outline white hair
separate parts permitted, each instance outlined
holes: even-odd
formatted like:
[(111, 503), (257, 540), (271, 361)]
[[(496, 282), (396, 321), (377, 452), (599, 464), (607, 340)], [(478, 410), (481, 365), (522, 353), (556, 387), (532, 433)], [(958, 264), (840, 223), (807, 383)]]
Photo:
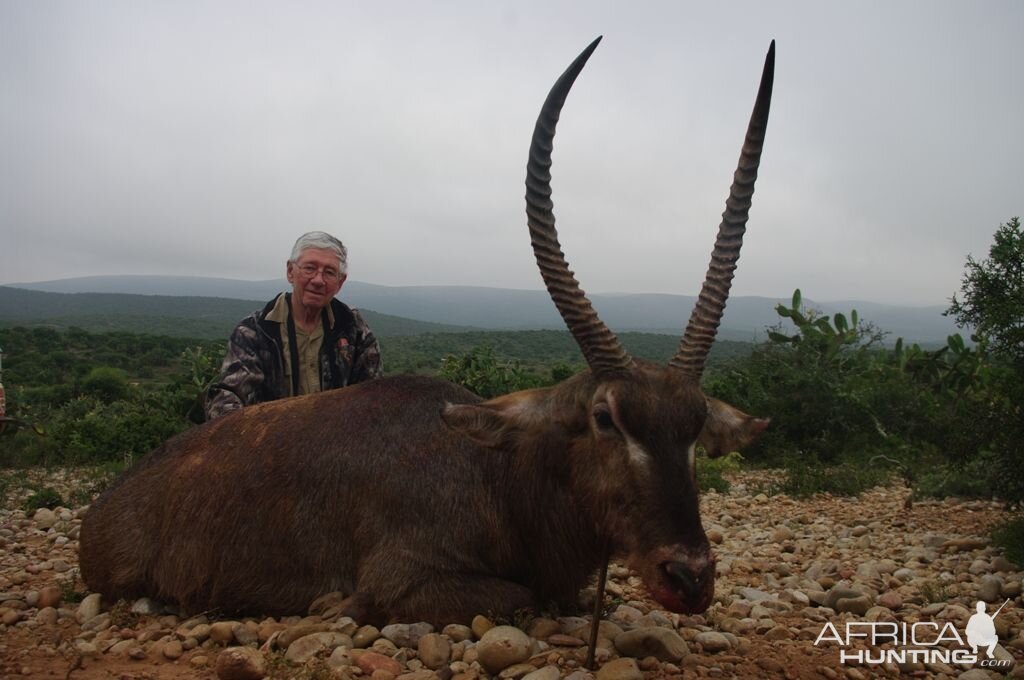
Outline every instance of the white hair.
[(297, 262), (303, 251), (310, 248), (330, 250), (336, 254), (339, 260), (339, 274), (343, 276), (347, 274), (347, 250), (341, 241), (326, 232), (318, 231), (312, 231), (304, 234), (298, 238), (293, 247), (290, 258), (290, 262)]

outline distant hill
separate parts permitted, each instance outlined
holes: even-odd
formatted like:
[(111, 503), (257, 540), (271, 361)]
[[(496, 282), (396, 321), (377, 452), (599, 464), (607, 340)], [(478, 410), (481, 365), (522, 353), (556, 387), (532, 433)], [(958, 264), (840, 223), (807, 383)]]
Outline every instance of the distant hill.
[[(404, 318), (453, 326), (511, 330), (530, 329), (563, 329), (564, 325), (545, 291), (462, 286), (384, 286), (349, 280), (344, 286), (341, 297), (354, 306)], [(264, 301), (289, 286), (283, 279), (252, 281), (194, 277), (141, 276), (102, 276), (13, 285), (23, 289), (69, 293), (130, 293), (138, 295), (187, 296), (191, 299), (216, 298)], [(616, 332), (632, 331), (680, 334), (694, 305), (694, 296), (659, 294), (594, 294), (589, 296), (604, 321)], [(947, 335), (958, 331), (950, 319), (942, 316), (943, 306), (918, 307), (887, 305), (861, 301), (818, 303), (805, 298), (806, 303), (829, 314), (857, 309), (861, 317), (895, 337), (922, 343), (944, 342)], [(742, 340), (763, 339), (765, 328), (779, 322), (773, 308), (781, 299), (749, 296), (730, 298), (720, 333), (722, 339)]]
[[(263, 306), (265, 301), (231, 299), (212, 297), (188, 297), (107, 293), (53, 293), (0, 286), (0, 325), (48, 325), (57, 328), (79, 327), (92, 332), (123, 331), (183, 337), (225, 339), (240, 320)], [(479, 329), (402, 318), (365, 309), (364, 314), (375, 333), (382, 336), (396, 336), (473, 331)]]

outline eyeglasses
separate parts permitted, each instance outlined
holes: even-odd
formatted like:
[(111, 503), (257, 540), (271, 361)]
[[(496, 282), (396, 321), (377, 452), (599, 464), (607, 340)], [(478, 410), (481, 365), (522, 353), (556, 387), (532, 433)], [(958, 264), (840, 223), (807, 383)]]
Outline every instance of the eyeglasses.
[(306, 278), (311, 279), (320, 273), (325, 283), (335, 283), (339, 280), (341, 275), (336, 269), (328, 267), (321, 268), (311, 263), (304, 264), (296, 266), (300, 273)]

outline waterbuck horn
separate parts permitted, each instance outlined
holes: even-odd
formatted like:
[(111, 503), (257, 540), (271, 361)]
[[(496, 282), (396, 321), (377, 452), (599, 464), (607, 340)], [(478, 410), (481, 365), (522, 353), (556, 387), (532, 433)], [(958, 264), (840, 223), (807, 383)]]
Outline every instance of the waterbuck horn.
[(722, 221), (720, 225), (707, 275), (676, 355), (669, 361), (669, 365), (699, 379), (722, 317), (739, 256), (756, 179), (768, 121), (774, 74), (775, 44), (773, 40), (767, 54), (759, 89)]
[(527, 168), (526, 193), (528, 224), (534, 253), (547, 290), (593, 372), (600, 373), (629, 367), (634, 363), (617, 339), (599, 318), (568, 266), (558, 240), (551, 196), (551, 155), (555, 130), (563, 104), (575, 80), (601, 39), (597, 37), (575, 60), (554, 84), (544, 103), (537, 120), (531, 144)]

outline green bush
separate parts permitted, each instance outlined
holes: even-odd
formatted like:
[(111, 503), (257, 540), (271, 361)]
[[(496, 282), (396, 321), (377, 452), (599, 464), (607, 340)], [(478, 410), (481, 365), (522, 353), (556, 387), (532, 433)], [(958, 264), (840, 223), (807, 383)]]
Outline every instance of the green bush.
[(1024, 566), (1024, 517), (1018, 517), (996, 528), (992, 534), (993, 541), (1004, 548), (1007, 559), (1019, 566)]
[(698, 489), (703, 490), (713, 489), (720, 493), (727, 493), (730, 488), (730, 484), (724, 475), (739, 472), (743, 458), (738, 452), (732, 452), (724, 456), (717, 458), (698, 457), (696, 469)]
[(991, 498), (994, 492), (996, 479), (1000, 474), (992, 467), (993, 459), (990, 454), (982, 454), (965, 464), (957, 465), (944, 463), (928, 466), (917, 475), (914, 485), (914, 497), (927, 497), (940, 498), (953, 497), (976, 498)]
[(844, 463), (836, 465), (824, 465), (811, 457), (792, 457), (786, 459), (784, 467), (784, 477), (781, 483), (772, 485), (769, 490), (774, 493), (784, 493), (794, 497), (806, 497), (819, 493), (827, 493), (840, 496), (855, 496), (866, 490), (888, 483), (891, 474), (882, 467), (851, 463)]
[(53, 509), (64, 504), (64, 501), (58, 492), (48, 487), (44, 487), (35, 490), (26, 500), (24, 506), (26, 511), (32, 512), (38, 509), (43, 508)]
[(57, 412), (50, 424), (49, 433), (60, 449), (64, 463), (81, 464), (132, 459), (145, 454), (167, 439), (185, 429), (188, 425), (184, 418), (169, 410), (158, 400), (139, 398), (129, 401), (119, 401), (108, 404), (94, 398), (84, 397), (73, 401)]
[(526, 372), (517, 360), (502, 361), (496, 357), (492, 345), (481, 345), (462, 355), (448, 355), (443, 359), (440, 371), (441, 377), (465, 387), (476, 394), (486, 399), (525, 389), (542, 386), (548, 382), (538, 377)]
[(82, 391), (85, 396), (93, 397), (107, 404), (127, 398), (129, 393), (129, 387), (126, 374), (123, 370), (106, 366), (100, 366), (91, 370), (82, 383)]
[(770, 417), (773, 421), (760, 440), (744, 453), (749, 459), (778, 464), (795, 450), (828, 464), (893, 448), (895, 442), (886, 441), (895, 435), (906, 418), (900, 412), (915, 402), (907, 396), (913, 389), (910, 380), (896, 370), (880, 370), (878, 359), (881, 334), (869, 325), (860, 321), (856, 312), (828, 317), (803, 307), (800, 291), (795, 291), (790, 307), (779, 305), (775, 310), (795, 332), (786, 334), (781, 324), (769, 332), (769, 342), (758, 346), (750, 356), (736, 359), (711, 375), (707, 382), (707, 392), (752, 414)]

